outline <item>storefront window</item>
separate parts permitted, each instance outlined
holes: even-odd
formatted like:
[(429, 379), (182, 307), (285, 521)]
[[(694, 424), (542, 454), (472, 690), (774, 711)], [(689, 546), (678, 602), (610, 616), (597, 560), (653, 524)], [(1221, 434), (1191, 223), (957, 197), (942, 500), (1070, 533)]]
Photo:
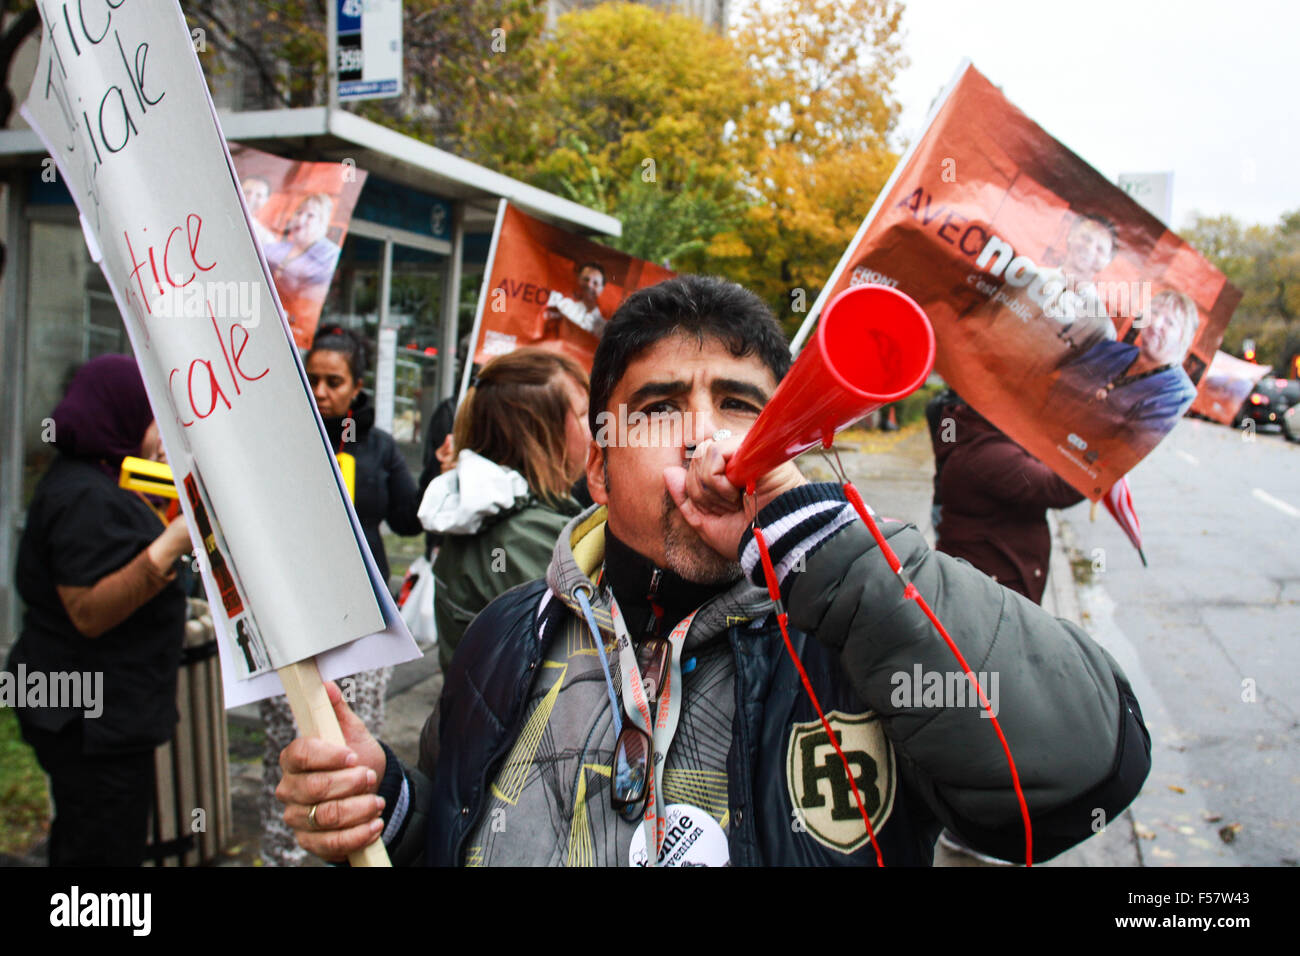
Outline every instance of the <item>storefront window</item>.
[(50, 416), (60, 399), (73, 372), (88, 359), (104, 354), (131, 354), (130, 344), (120, 315), (100, 269), (90, 259), (80, 225), (75, 222), (34, 220), (29, 223), (28, 319), (23, 428), (24, 469), (21, 506), (25, 509), (39, 479), (54, 458), (53, 431)]
[[(395, 243), (387, 325), (396, 331), (392, 432), (416, 475), (420, 471), (424, 427), (436, 403), (437, 350), (442, 306), (443, 264), (446, 257)], [(336, 323), (364, 334), (371, 345), (371, 361), (366, 376), (366, 387), (373, 391), (378, 383), (379, 337), (379, 295), (384, 242), (352, 233), (345, 240), (333, 283), (322, 314), (322, 323)]]
[(437, 403), (436, 386), (443, 289), (443, 257), (420, 250), (402, 247), (394, 247), (392, 290), (390, 300), (390, 321), (397, 329), (397, 353), (396, 358), (393, 432), (399, 443), (410, 443), (421, 448), (428, 419)]

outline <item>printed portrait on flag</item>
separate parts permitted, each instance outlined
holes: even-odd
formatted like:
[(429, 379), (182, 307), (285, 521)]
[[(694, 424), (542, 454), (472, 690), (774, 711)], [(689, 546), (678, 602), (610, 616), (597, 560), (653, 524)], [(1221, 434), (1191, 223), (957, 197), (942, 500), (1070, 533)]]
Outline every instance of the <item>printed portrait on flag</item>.
[(1214, 356), (1190, 411), (1223, 424), (1233, 425), (1237, 414), (1257, 383), (1272, 371), (1272, 367), (1248, 362), (1218, 350)]
[(895, 287), (916, 299), (933, 322), (937, 340), (936, 370), (965, 400), (1094, 501), (1159, 443), (1187, 410), (1241, 294), (1191, 247), (1008, 102), (986, 78), (968, 66), (934, 113), (931, 123), (836, 270), (826, 297), (857, 283), (874, 282)]
[(367, 174), (352, 164), (291, 161), (232, 143), (229, 148), (235, 164), (253, 232), (267, 261), (273, 281), (298, 347), (310, 347), (353, 211)]
[(674, 276), (675, 272), (599, 244), (538, 220), (504, 203), (488, 266), (488, 277), (479, 306), (479, 316), (472, 353), (477, 365), (526, 345), (553, 349), (571, 357), (588, 370), (606, 323), (630, 292)]

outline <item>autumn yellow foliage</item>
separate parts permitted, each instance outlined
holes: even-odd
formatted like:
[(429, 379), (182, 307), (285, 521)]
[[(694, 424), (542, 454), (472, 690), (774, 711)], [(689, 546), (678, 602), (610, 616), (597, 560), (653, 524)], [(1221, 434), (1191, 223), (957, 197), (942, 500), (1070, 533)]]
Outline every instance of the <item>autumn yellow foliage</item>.
[(766, 298), (790, 327), (796, 326), (852, 237), (898, 159), (889, 139), (899, 112), (891, 87), (903, 61), (898, 32), (902, 6), (895, 0), (778, 0), (741, 11), (728, 35), (720, 35), (693, 18), (627, 3), (609, 3), (560, 17), (552, 34), (522, 54), (534, 57), (531, 85), (512, 96), (514, 107), (488, 117), (467, 135), (476, 161), (618, 216), (625, 222), (622, 249), (684, 269), (719, 273), (749, 286)]

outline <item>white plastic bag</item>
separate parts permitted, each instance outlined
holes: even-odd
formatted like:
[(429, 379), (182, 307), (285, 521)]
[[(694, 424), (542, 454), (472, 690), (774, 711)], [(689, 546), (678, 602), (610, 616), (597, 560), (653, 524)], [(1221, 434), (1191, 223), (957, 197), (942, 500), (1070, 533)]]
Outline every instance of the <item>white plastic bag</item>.
[(433, 569), (428, 559), (422, 555), (411, 563), (398, 594), (397, 603), (402, 618), (418, 644), (425, 649), (436, 644), (437, 636), (433, 613), (434, 585)]

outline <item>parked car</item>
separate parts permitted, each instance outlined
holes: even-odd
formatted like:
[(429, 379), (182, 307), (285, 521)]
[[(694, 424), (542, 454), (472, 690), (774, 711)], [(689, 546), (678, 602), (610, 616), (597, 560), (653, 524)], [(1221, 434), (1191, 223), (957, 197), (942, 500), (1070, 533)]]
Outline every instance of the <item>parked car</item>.
[(1292, 404), (1283, 415), (1281, 421), (1284, 436), (1290, 441), (1300, 443), (1300, 404)]
[(1300, 404), (1300, 379), (1289, 379), (1266, 377), (1258, 382), (1239, 410), (1235, 424), (1239, 427), (1247, 419), (1253, 420), (1257, 426), (1282, 426), (1284, 416), (1288, 409)]

